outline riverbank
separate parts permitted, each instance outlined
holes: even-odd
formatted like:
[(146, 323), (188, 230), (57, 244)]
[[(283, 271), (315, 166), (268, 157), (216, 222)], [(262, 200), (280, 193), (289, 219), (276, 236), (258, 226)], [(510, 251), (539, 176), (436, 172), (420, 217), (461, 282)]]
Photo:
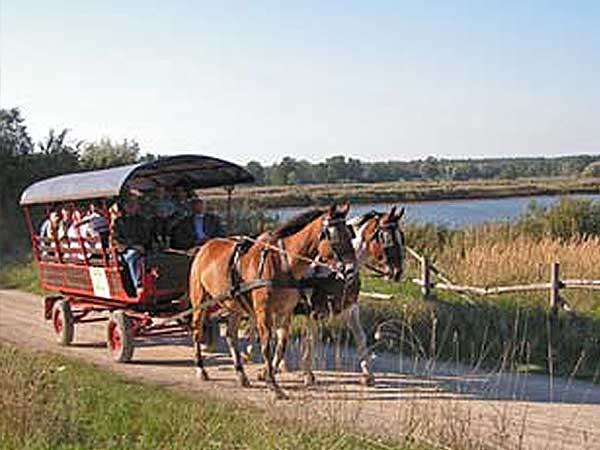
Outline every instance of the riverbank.
[[(511, 180), (479, 180), (459, 182), (455, 181), (431, 182), (399, 182), (364, 184), (326, 184), (283, 186), (263, 186), (237, 187), (233, 197), (236, 202), (249, 202), (258, 207), (271, 208), (314, 206), (347, 201), (354, 204), (373, 203), (401, 203), (437, 200), (484, 199), (545, 195), (594, 194), (600, 193), (600, 178), (530, 178)], [(202, 191), (202, 196), (217, 207), (222, 206), (228, 195), (221, 189)]]

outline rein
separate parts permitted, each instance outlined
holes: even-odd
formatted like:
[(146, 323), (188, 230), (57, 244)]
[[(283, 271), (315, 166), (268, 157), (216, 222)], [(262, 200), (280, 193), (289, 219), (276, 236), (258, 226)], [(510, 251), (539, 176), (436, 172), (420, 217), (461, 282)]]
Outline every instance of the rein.
[(239, 236), (237, 239), (233, 238), (225, 238), (219, 237), (213, 239), (235, 244), (237, 244), (241, 239), (263, 246), (263, 248), (277, 252), (284, 257), (288, 262), (290, 257), (298, 259), (313, 265), (322, 267), (343, 275), (342, 271), (335, 269), (328, 265), (317, 260), (286, 250), (279, 246), (274, 245), (264, 241), (246, 236)]

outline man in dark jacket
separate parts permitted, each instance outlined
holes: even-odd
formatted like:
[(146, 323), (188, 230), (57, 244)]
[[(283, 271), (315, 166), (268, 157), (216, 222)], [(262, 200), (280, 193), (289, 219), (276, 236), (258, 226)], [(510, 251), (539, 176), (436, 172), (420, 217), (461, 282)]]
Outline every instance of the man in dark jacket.
[(199, 198), (193, 198), (191, 201), (191, 214), (184, 218), (175, 225), (171, 237), (171, 247), (175, 249), (187, 249), (201, 245), (209, 239), (216, 237), (220, 237), (224, 235), (219, 216), (204, 212), (204, 207), (203, 200)]
[(124, 215), (116, 219), (115, 224), (115, 238), (120, 254), (128, 268), (134, 285), (138, 290), (142, 288), (140, 261), (144, 254), (151, 249), (154, 242), (155, 234), (152, 222), (141, 215), (141, 210), (140, 205), (137, 199), (132, 197), (125, 202)]

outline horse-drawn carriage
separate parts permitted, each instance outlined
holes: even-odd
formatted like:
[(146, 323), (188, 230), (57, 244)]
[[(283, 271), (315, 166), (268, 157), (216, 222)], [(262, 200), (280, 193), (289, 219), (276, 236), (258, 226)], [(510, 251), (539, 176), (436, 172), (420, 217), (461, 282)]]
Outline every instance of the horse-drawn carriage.
[[(107, 347), (115, 361), (126, 362), (132, 358), (135, 340), (148, 336), (182, 334), (192, 331), (198, 372), (203, 379), (209, 378), (203, 366), (200, 345), (206, 313), (215, 305), (226, 312), (227, 328), (226, 339), (241, 385), (248, 385), (237, 343), (237, 332), (242, 316), (250, 317), (259, 335), (267, 382), (276, 392), (281, 393), (275, 382), (274, 370), (283, 359), (292, 315), (303, 301), (313, 320), (317, 311), (333, 314), (345, 313), (359, 352), (364, 380), (372, 383), (369, 352), (358, 314), (359, 266), (370, 258), (391, 279), (399, 279), (404, 265), (403, 238), (397, 224), (403, 212), (371, 213), (358, 218), (351, 226), (346, 222), (349, 206), (308, 210), (275, 229), (256, 238), (245, 237), (212, 239), (205, 243), (191, 260), (185, 253), (159, 250), (147, 253), (134, 289), (120, 248), (113, 244), (113, 240), (100, 237), (94, 244), (82, 238), (79, 231), (62, 237), (37, 233), (34, 226), (43, 216), (39, 211), (45, 208), (46, 221), (51, 222), (51, 208), (86, 203), (96, 216), (109, 222), (109, 204), (132, 192), (151, 193), (159, 186), (169, 188), (182, 185), (191, 190), (224, 186), (228, 193), (228, 223), (231, 218), (231, 194), (234, 185), (254, 181), (250, 173), (235, 164), (204, 156), (175, 156), (154, 162), (61, 176), (39, 182), (26, 189), (21, 198), (42, 287), (58, 294), (45, 298), (45, 318), (51, 321), (60, 344), (67, 345), (73, 341), (74, 325), (106, 320)], [(315, 381), (312, 372), (312, 352), (308, 351), (304, 366), (307, 384)], [(270, 348), (273, 327), (277, 329), (277, 345), (273, 360)]]
[(228, 193), (227, 217), (230, 216), (231, 191), (236, 184), (254, 181), (252, 175), (238, 165), (211, 157), (190, 155), (162, 158), (153, 162), (59, 176), (38, 182), (30, 186), (23, 192), (20, 203), (23, 208), (42, 288), (57, 294), (45, 298), (45, 318), (51, 321), (59, 343), (67, 346), (73, 341), (75, 325), (101, 321), (107, 321), (107, 346), (114, 359), (123, 362), (132, 359), (135, 339), (161, 334), (179, 334), (184, 332), (183, 320), (189, 307), (187, 293), (190, 258), (185, 253), (157, 250), (148, 253), (141, 267), (141, 290), (130, 289), (131, 280), (117, 248), (109, 238), (91, 245), (79, 232), (62, 237), (38, 234), (38, 222), (49, 220), (50, 211), (63, 207), (73, 208), (79, 205), (93, 205), (97, 216), (109, 222), (109, 208), (132, 191), (143, 194), (154, 191), (157, 186), (167, 187), (184, 186), (189, 190), (220, 187), (226, 188)]

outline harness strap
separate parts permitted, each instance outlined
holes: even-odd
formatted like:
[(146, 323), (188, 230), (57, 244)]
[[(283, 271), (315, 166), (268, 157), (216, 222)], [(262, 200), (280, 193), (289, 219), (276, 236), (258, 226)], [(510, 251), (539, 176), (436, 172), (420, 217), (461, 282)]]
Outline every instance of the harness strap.
[(266, 262), (266, 257), (269, 251), (269, 248), (265, 247), (263, 247), (261, 251), (258, 269), (258, 278), (262, 278), (263, 275)]
[(283, 264), (284, 272), (290, 272), (290, 267), (291, 267), (288, 254), (285, 249), (285, 244), (282, 238), (279, 238), (277, 242), (278, 247), (281, 251), (281, 257)]

